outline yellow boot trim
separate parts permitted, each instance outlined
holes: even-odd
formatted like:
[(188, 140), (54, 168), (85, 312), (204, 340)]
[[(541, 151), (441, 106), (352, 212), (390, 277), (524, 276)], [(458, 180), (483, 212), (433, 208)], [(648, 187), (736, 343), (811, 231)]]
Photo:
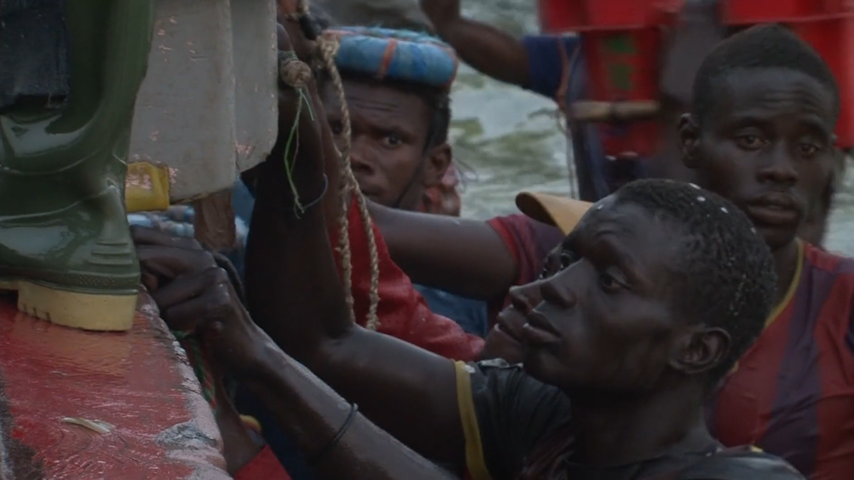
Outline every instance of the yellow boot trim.
[(100, 294), (82, 293), (52, 288), (26, 281), (1, 281), (0, 289), (18, 290), (18, 310), (25, 313), (61, 326), (96, 331), (126, 331), (132, 329), (137, 303), (137, 294)]
[(125, 189), (125, 200), (127, 213), (132, 213), (144, 211), (159, 211), (166, 210), (170, 205), (170, 172), (167, 165), (157, 165), (147, 162), (136, 162), (128, 164)]

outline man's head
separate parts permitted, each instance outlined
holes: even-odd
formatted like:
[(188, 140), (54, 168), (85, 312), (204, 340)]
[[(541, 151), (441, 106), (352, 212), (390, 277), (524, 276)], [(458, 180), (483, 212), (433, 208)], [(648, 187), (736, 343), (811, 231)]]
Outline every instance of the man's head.
[[(352, 129), (351, 161), (354, 174), (366, 196), (386, 206), (410, 210), (418, 210), (424, 190), (440, 183), (452, 159), (448, 138), (451, 112), (450, 107), (449, 86), (456, 73), (456, 59), (450, 48), (429, 37), (410, 32), (379, 29), (358, 29), (355, 34), (340, 35), (341, 47), (336, 62), (341, 72)], [(340, 102), (331, 82), (324, 82), (321, 95), (333, 132), (337, 134), (342, 131)]]
[(834, 178), (839, 165), (840, 156), (834, 145), (834, 131), (840, 107), (838, 87), (828, 66), (813, 49), (784, 27), (775, 24), (746, 29), (724, 41), (705, 59), (695, 79), (692, 113), (684, 116), (680, 124), (680, 135), (685, 164), (696, 172), (700, 185), (724, 196), (745, 211), (773, 251), (790, 244), (809, 212), (813, 211)]
[(772, 306), (776, 277), (771, 253), (746, 216), (727, 200), (693, 185), (661, 180), (635, 181), (593, 206), (563, 243), (560, 252), (560, 271), (539, 284), (542, 301), (529, 315), (521, 337), (526, 346), (525, 365), (529, 372), (542, 380), (579, 393), (593, 392), (636, 397), (690, 383), (704, 388), (721, 378), (759, 335)]
[[(377, 80), (366, 76), (344, 73), (343, 82), (352, 128), (352, 143), (351, 156), (352, 168), (362, 190), (367, 197), (385, 206), (410, 210), (417, 210), (425, 189), (440, 182), (451, 162), (451, 148), (447, 142), (450, 119), (450, 99), (447, 91), (437, 88), (391, 80)], [(329, 81), (321, 93), (333, 134), (339, 135), (341, 131), (341, 114), (340, 103)]]

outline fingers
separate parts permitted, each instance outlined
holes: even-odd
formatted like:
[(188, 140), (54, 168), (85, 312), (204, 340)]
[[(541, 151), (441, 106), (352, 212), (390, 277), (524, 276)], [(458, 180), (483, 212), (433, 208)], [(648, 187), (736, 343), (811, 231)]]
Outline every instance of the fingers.
[(204, 250), (191, 250), (179, 248), (148, 245), (137, 245), (137, 253), (141, 268), (146, 273), (161, 279), (172, 280), (185, 275), (190, 275), (196, 272), (200, 272), (216, 266), (216, 262), (212, 254)]
[(220, 322), (227, 319), (229, 315), (233, 315), (242, 308), (230, 284), (227, 273), (223, 269), (217, 268), (211, 268), (195, 275), (177, 280), (165, 286), (151, 295), (161, 310), (161, 316), (173, 330), (195, 332), (202, 328), (222, 328), (213, 325), (213, 322)]
[(182, 248), (192, 250), (203, 250), (202, 246), (193, 238), (176, 236), (156, 229), (137, 226), (131, 226), (131, 233), (133, 240), (136, 245), (157, 245), (167, 247), (171, 247)]

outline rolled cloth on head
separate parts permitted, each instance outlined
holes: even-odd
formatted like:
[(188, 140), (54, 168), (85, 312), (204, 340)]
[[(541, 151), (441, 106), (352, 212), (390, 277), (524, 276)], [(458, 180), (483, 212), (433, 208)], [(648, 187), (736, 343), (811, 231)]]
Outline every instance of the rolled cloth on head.
[(47, 97), (61, 101), (70, 94), (70, 74), (68, 60), (68, 38), (65, 20), (66, 2), (62, 0), (0, 0), (0, 84), (0, 109), (13, 104), (18, 97), (25, 96)]
[(405, 30), (396, 30), (373, 27), (342, 27), (325, 31), (323, 36), (340, 39), (340, 46), (336, 58), (336, 65), (342, 73), (354, 73), (373, 77), (379, 79), (386, 79), (449, 89), (456, 77), (458, 66), (458, 60), (453, 48), (436, 38), (429, 35)]

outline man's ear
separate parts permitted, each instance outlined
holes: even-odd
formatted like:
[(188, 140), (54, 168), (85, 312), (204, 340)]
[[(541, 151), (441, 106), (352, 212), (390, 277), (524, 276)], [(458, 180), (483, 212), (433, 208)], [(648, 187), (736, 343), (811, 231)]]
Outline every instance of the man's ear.
[(700, 155), (699, 156), (700, 129), (695, 116), (689, 113), (686, 113), (681, 116), (678, 127), (680, 147), (683, 159), (683, 164), (690, 169), (696, 169), (698, 166)]
[(444, 143), (431, 149), (427, 155), (425, 167), (422, 184), (424, 188), (429, 188), (439, 184), (450, 166), (452, 159), (452, 148), (448, 143)]
[(701, 327), (688, 329), (675, 343), (669, 359), (670, 367), (686, 375), (695, 375), (704, 373), (717, 367), (723, 362), (731, 347), (731, 337), (725, 330), (718, 328)]

